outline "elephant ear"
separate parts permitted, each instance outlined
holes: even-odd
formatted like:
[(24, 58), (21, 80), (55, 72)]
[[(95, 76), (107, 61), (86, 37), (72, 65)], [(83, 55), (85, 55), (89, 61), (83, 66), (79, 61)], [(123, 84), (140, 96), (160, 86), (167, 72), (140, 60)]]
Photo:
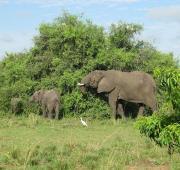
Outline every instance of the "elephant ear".
[(108, 92), (112, 91), (115, 87), (114, 83), (112, 83), (114, 82), (110, 80), (105, 77), (101, 79), (98, 85), (97, 93), (98, 92), (99, 93), (104, 92)]

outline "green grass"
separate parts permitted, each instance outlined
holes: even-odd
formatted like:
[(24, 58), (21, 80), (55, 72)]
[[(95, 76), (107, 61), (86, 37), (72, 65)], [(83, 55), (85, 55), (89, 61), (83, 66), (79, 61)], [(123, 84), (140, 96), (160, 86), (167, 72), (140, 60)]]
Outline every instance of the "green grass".
[(31, 169), (35, 170), (54, 169), (60, 170), (61, 169), (75, 169), (79, 170), (94, 169), (102, 170), (115, 169), (121, 170), (126, 169), (161, 169), (159, 168), (175, 169), (180, 168), (179, 153), (175, 153), (170, 157), (167, 152), (167, 148), (159, 148), (154, 142), (147, 138), (140, 135), (138, 130), (134, 128), (134, 120), (125, 120), (114, 123), (113, 120), (96, 121), (90, 120), (88, 122), (88, 127), (82, 127), (78, 118), (70, 119), (66, 118), (60, 121), (44, 119), (31, 113), (28, 118), (22, 117), (4, 117), (0, 119), (0, 169)]

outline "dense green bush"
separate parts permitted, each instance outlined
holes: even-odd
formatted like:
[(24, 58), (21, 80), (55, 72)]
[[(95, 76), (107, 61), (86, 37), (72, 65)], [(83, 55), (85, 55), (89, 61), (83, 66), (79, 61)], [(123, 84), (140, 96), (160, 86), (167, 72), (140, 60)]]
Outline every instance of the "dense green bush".
[(177, 114), (180, 114), (180, 69), (168, 68), (164, 68), (162, 69), (156, 69), (154, 72), (155, 77), (156, 77), (159, 87), (159, 89), (160, 93), (164, 95), (167, 101), (171, 102), (174, 110), (175, 110)]
[(171, 155), (172, 153), (174, 148), (178, 148), (177, 149), (180, 153), (180, 123), (179, 125), (180, 121), (179, 123), (176, 123), (169, 125), (162, 129), (162, 130), (159, 135), (159, 139), (158, 139), (160, 144), (163, 145), (168, 145), (168, 151)]
[[(137, 123), (137, 127), (139, 128), (140, 132), (151, 138), (157, 143), (160, 145), (168, 145), (169, 150), (168, 150), (170, 154), (171, 154), (175, 146), (180, 152), (180, 93), (179, 95), (180, 87), (180, 74), (179, 69), (172, 68), (166, 69), (162, 68), (164, 69), (156, 69), (154, 72), (156, 78), (158, 83), (159, 91), (161, 95), (164, 95), (164, 99), (166, 103), (172, 103), (167, 105), (162, 105), (166, 106), (164, 110), (163, 107), (160, 108), (157, 114), (151, 117), (143, 118), (139, 119)], [(172, 106), (172, 109), (169, 108)], [(169, 112), (170, 110), (170, 113), (166, 113)]]
[(172, 149), (173, 151), (174, 147), (177, 148), (178, 151), (180, 151), (180, 117), (176, 115), (169, 115), (171, 116), (163, 115), (154, 115), (150, 117), (143, 117), (139, 119), (136, 123), (137, 128), (140, 130), (140, 133), (144, 134), (148, 137), (155, 141), (155, 142), (161, 146), (164, 145), (166, 145), (170, 148), (169, 153), (172, 153)]
[(150, 117), (143, 117), (139, 119), (137, 123), (137, 127), (139, 128), (141, 133), (143, 133), (147, 136), (153, 139), (157, 142), (159, 142), (159, 137), (160, 133), (162, 130), (163, 129), (169, 125), (173, 124), (177, 122), (178, 122), (179, 124), (180, 120), (179, 116), (171, 115), (170, 116), (164, 115), (154, 115)]
[(98, 69), (102, 70), (115, 69), (124, 71), (141, 70), (149, 73), (153, 73), (153, 70), (158, 67), (175, 68), (176, 64), (172, 54), (164, 54), (158, 51), (148, 43), (134, 38), (136, 34), (140, 34), (142, 30), (142, 26), (137, 24), (131, 24), (119, 22), (118, 24), (112, 24), (108, 32), (105, 32), (103, 27), (97, 25), (81, 17), (72, 15), (68, 13), (64, 13), (63, 15), (57, 18), (52, 23), (44, 23), (39, 26), (39, 33), (34, 39), (34, 46), (28, 51), (23, 53), (7, 54), (5, 58), (0, 62), (0, 110), (7, 112), (10, 107), (10, 99), (13, 97), (19, 97), (23, 98), (26, 104), (25, 114), (32, 109), (28, 104), (28, 98), (34, 91), (42, 88), (45, 89), (50, 89), (55, 88), (60, 92), (63, 105), (61, 112), (67, 116), (85, 114), (88, 116), (102, 118), (109, 117), (110, 113), (110, 109), (106, 102), (100, 97), (94, 96), (88, 93), (86, 95), (82, 95), (76, 85), (84, 75), (93, 70)]

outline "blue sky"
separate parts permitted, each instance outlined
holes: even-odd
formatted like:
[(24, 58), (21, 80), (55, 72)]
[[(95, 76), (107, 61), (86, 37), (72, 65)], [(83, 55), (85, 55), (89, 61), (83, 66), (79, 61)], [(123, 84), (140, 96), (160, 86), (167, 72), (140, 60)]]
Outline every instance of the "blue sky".
[(33, 44), (32, 40), (34, 35), (38, 34), (38, 27), (40, 23), (45, 22), (51, 22), (55, 18), (63, 13), (64, 10), (68, 11), (73, 14), (84, 14), (84, 17), (91, 20), (98, 25), (103, 25), (106, 29), (112, 23), (116, 23), (120, 21), (130, 22), (142, 24), (144, 26), (144, 30), (140, 38), (150, 42), (160, 50), (164, 52), (173, 52), (176, 57), (180, 58), (180, 0), (0, 0), (0, 58), (3, 58), (5, 52), (18, 52), (29, 49)]

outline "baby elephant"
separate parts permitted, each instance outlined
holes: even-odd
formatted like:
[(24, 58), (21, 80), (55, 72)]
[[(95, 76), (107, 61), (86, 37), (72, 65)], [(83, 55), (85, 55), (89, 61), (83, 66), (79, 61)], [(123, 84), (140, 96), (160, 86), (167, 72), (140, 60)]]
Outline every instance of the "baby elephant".
[(23, 102), (21, 98), (17, 98), (13, 97), (15, 98), (11, 98), (11, 103), (10, 101), (11, 108), (11, 112), (17, 114), (24, 112), (23, 111)]
[(54, 90), (38, 90), (40, 91), (36, 91), (32, 96), (31, 95), (30, 102), (35, 101), (33, 102), (37, 102), (41, 105), (42, 109), (44, 118), (45, 117), (51, 118), (51, 120), (54, 116), (55, 113), (55, 119), (58, 119), (59, 117), (59, 98), (57, 92)]

